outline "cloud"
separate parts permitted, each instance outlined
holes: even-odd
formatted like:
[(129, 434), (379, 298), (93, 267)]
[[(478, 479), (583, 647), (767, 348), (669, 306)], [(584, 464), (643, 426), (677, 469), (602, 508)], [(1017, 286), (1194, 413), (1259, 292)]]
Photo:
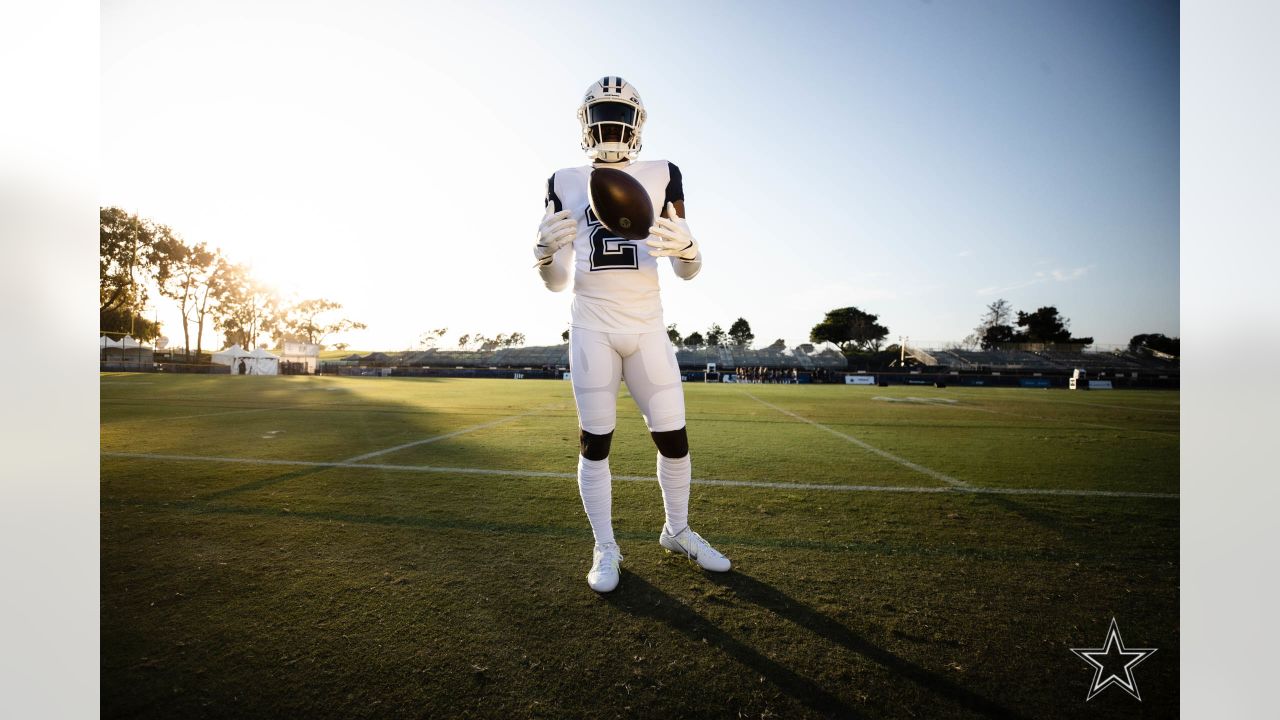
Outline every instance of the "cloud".
[(955, 257), (967, 257), (973, 255), (973, 251), (966, 249), (956, 253)]
[[(1038, 270), (1029, 278), (1002, 286), (990, 286), (978, 288), (977, 295), (995, 295), (999, 292), (1007, 292), (1049, 281), (1058, 282), (1064, 282), (1077, 281), (1093, 269), (1093, 265), (1086, 265), (1081, 268), (1073, 268), (1069, 269), (1059, 268), (1053, 269), (1046, 273), (1042, 270)], [(1047, 263), (1042, 259), (1037, 265)]]
[(1052, 270), (1051, 274), (1054, 280), (1059, 282), (1075, 280), (1085, 276), (1093, 266), (1076, 267), (1070, 270), (1056, 269)]
[[(977, 290), (975, 294), (982, 295), (989, 295), (1006, 292), (1012, 290), (1018, 289), (1046, 281), (1044, 277), (1034, 277), (1030, 279), (1002, 286), (989, 286)], [(1041, 272), (1036, 275), (1043, 275)]]
[(1057, 282), (1063, 282), (1075, 280), (1084, 277), (1094, 266), (1091, 265), (1069, 269), (1054, 269), (1050, 271), (1037, 271), (1028, 279), (1001, 286), (990, 286), (977, 289), (976, 294), (982, 296), (1002, 293), (1045, 282), (1051, 279)]

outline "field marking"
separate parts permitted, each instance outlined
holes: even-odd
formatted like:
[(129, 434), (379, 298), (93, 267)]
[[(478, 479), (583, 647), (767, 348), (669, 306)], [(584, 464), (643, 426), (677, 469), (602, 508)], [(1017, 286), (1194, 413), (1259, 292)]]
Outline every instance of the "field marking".
[[(1179, 499), (1179, 494), (1136, 491), (1083, 490), (1044, 488), (1003, 488), (964, 486), (899, 486), (796, 483), (718, 479), (694, 478), (691, 483), (702, 485), (771, 489), (846, 492), (874, 492), (940, 494), (991, 494), (1172, 499)], [(576, 479), (576, 473), (517, 469), (502, 469), (345, 462), (337, 462), (185, 455), (114, 452), (104, 452), (100, 454), (105, 457), (158, 461), (202, 462), (298, 467), (342, 468), (420, 473), (451, 474), (508, 477), (530, 477), (564, 479)], [(613, 479), (630, 482), (657, 482), (654, 476), (613, 475)]]
[(939, 480), (952, 486), (965, 488), (970, 487), (968, 483), (954, 478), (875, 447), (859, 439), (765, 401), (748, 392), (744, 391), (747, 396), (766, 406), (791, 417), (819, 428), (884, 458), (932, 478)]
[(954, 405), (959, 402), (953, 399), (933, 398), (923, 398), (910, 396), (900, 398), (881, 396), (875, 396), (871, 398), (874, 401), (880, 401), (894, 403), (921, 404), (932, 405)]
[(355, 456), (338, 462), (342, 464), (356, 463), (375, 457), (418, 446), (437, 442), (480, 430), (492, 427), (536, 414), (552, 407), (558, 407), (558, 404), (544, 406), (522, 413), (502, 418), (478, 425), (468, 427), (440, 435), (433, 436), (388, 448)]

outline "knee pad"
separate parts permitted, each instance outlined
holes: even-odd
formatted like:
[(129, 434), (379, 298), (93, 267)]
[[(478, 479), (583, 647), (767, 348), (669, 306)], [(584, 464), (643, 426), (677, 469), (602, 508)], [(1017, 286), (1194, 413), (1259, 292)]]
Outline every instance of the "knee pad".
[(580, 430), (580, 437), (581, 455), (588, 460), (598, 461), (607, 459), (609, 455), (613, 431), (603, 434), (594, 434), (584, 430)]
[(677, 459), (689, 455), (689, 449), (686, 428), (682, 427), (677, 430), (650, 433), (658, 449), (659, 453), (668, 458)]

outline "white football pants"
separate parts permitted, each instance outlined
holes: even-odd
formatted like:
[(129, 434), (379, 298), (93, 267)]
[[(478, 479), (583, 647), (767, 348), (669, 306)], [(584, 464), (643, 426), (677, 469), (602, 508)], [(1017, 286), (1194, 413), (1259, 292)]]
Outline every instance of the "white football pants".
[(571, 380), (581, 428), (593, 434), (606, 434), (615, 430), (617, 397), (621, 381), (625, 378), (627, 387), (639, 408), (650, 432), (663, 432), (677, 430), (685, 426), (685, 406), (679, 370), (674, 350), (665, 331), (657, 331), (641, 334), (607, 333), (573, 327), (570, 336)]

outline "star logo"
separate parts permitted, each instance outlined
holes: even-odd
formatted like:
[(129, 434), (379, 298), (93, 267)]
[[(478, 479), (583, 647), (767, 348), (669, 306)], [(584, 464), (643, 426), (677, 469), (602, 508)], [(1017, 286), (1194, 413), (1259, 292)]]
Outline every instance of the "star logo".
[(1156, 652), (1157, 648), (1126, 648), (1120, 635), (1116, 619), (1113, 617), (1102, 648), (1071, 648), (1072, 652), (1094, 668), (1095, 674), (1086, 701), (1090, 700), (1107, 687), (1113, 684), (1121, 688), (1136, 699), (1142, 701), (1133, 674), (1133, 668)]

